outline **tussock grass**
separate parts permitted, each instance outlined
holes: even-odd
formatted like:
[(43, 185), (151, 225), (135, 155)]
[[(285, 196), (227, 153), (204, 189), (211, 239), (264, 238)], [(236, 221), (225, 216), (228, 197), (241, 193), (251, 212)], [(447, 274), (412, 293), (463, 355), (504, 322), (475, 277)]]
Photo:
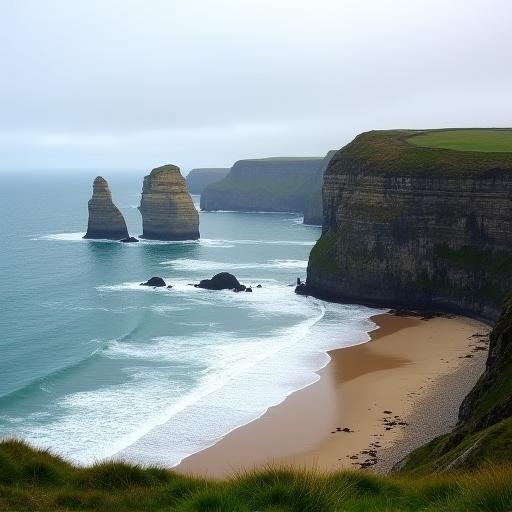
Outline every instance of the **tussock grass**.
[(367, 512), (398, 511), (503, 512), (511, 510), (512, 498), (512, 468), (509, 464), (484, 467), (476, 471), (433, 474), (418, 476), (413, 474), (381, 476), (361, 471), (345, 471), (322, 473), (302, 468), (270, 467), (263, 470), (239, 473), (224, 481), (213, 481), (185, 476), (160, 468), (147, 468), (118, 461), (107, 461), (83, 468), (74, 466), (47, 451), (35, 449), (19, 441), (7, 440), (0, 443), (0, 510), (53, 512), (76, 511), (122, 512), (128, 511), (227, 512)]

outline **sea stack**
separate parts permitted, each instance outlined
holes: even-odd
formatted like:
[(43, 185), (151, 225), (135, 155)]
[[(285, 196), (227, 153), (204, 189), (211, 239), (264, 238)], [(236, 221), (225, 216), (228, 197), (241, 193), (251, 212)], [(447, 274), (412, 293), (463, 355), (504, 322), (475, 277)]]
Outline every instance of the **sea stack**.
[(199, 238), (199, 215), (187, 190), (186, 182), (176, 165), (166, 165), (154, 169), (144, 178), (142, 194), (139, 209), (141, 213), (143, 222), (143, 238), (168, 241), (179, 240), (194, 240)]
[(113, 203), (110, 190), (107, 182), (102, 176), (97, 176), (93, 183), (93, 194), (88, 203), (88, 209), (89, 215), (87, 232), (84, 238), (89, 239), (103, 239), (120, 240), (129, 236), (125, 220), (121, 212)]

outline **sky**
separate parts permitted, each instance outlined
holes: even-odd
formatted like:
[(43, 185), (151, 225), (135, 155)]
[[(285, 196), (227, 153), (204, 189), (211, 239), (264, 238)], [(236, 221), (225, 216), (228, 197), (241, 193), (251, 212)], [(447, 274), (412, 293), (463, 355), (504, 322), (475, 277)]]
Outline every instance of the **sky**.
[(16, 170), (75, 172), (85, 169), (102, 169), (120, 172), (147, 170), (166, 163), (178, 164), (184, 172), (195, 167), (230, 167), (237, 159), (273, 156), (320, 156), (345, 144), (360, 132), (375, 129), (491, 126), (498, 127), (512, 126), (512, 0), (219, 0), (0, 0), (0, 173)]

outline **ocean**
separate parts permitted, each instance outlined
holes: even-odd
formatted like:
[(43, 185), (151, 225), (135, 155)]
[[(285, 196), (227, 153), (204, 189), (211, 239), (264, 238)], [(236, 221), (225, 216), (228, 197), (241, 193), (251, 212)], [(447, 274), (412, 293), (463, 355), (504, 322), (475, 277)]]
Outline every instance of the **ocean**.
[[(148, 464), (172, 467), (185, 457), (211, 445), (228, 432), (261, 416), (271, 406), (280, 403), (287, 395), (318, 380), (316, 371), (328, 363), (327, 350), (367, 341), (367, 332), (376, 326), (368, 318), (380, 311), (361, 306), (336, 304), (293, 294), (296, 277), (305, 278), (308, 254), (320, 234), (320, 227), (304, 226), (299, 214), (200, 212), (201, 240), (192, 242), (164, 242), (142, 241), (137, 244), (82, 240), (87, 224), (87, 206), (95, 173), (34, 174), (5, 177), (0, 194), (0, 208), (3, 227), (0, 249), (0, 437), (17, 437), (51, 450), (82, 465), (113, 456)], [(142, 233), (138, 207), (143, 173), (134, 176), (119, 174), (107, 177), (115, 202), (125, 216), (131, 236)], [(244, 285), (254, 285), (253, 293), (201, 290), (189, 285), (223, 270), (234, 273)], [(158, 275), (174, 286), (171, 290), (142, 287), (138, 283)]]

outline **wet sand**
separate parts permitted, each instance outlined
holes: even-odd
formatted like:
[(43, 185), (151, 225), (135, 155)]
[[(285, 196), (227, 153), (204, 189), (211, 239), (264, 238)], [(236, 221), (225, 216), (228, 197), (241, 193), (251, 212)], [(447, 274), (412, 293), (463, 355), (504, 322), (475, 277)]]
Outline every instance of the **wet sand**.
[(371, 342), (330, 352), (331, 362), (320, 371), (320, 381), (289, 396), (280, 404), (269, 409), (262, 417), (230, 433), (213, 446), (187, 458), (175, 469), (184, 473), (220, 478), (242, 471), (274, 465), (314, 468), (325, 471), (347, 468), (371, 468), (378, 471), (387, 471), (414, 448), (449, 430), (455, 425), (459, 405), (484, 369), (487, 352), (487, 335), (489, 328), (480, 322), (463, 317), (437, 317), (426, 319), (414, 316), (384, 314), (371, 318), (379, 327), (370, 333)]

